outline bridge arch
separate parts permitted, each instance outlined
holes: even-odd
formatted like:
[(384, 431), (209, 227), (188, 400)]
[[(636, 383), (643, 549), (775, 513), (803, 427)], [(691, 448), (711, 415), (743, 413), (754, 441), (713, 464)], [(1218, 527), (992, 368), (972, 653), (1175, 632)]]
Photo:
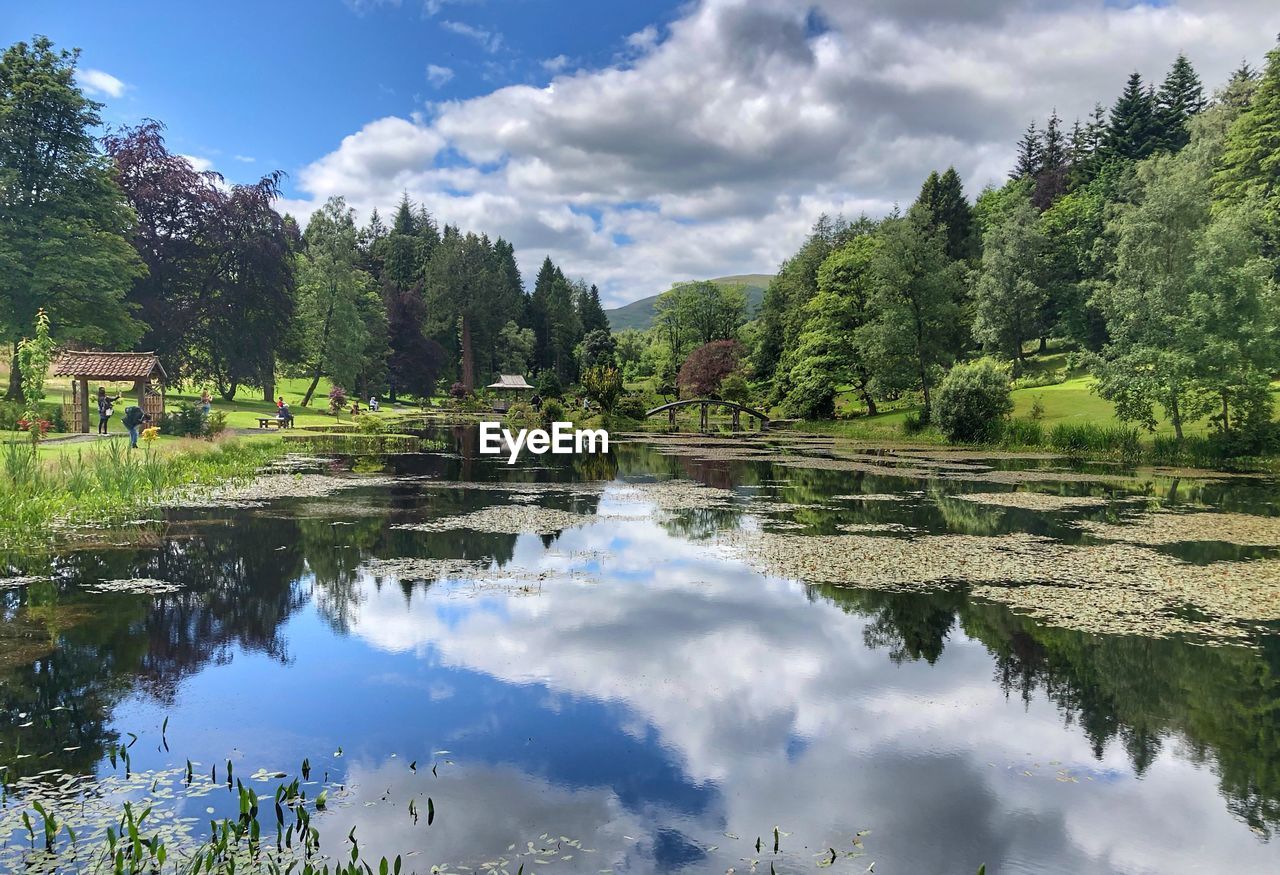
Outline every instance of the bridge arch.
[(710, 407), (716, 406), (731, 410), (733, 415), (733, 431), (740, 430), (741, 415), (745, 413), (759, 421), (760, 432), (768, 430), (770, 419), (765, 413), (738, 403), (720, 399), (701, 398), (676, 401), (661, 405), (646, 412), (645, 417), (647, 419), (664, 412), (668, 414), (670, 426), (673, 430), (676, 426), (676, 413), (680, 408), (700, 406), (700, 430), (704, 432), (708, 430), (708, 412)]

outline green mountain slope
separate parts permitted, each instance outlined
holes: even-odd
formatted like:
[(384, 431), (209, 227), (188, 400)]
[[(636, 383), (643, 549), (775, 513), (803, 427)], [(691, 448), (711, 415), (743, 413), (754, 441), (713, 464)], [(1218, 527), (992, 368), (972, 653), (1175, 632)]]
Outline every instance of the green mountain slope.
[[(606, 310), (611, 329), (616, 332), (628, 329), (645, 330), (651, 326), (655, 315), (655, 303), (660, 295), (653, 295), (620, 307)], [(760, 306), (765, 289), (773, 276), (762, 274), (745, 274), (713, 278), (712, 282), (725, 285), (741, 285), (745, 287), (747, 302), (747, 318), (753, 318)]]

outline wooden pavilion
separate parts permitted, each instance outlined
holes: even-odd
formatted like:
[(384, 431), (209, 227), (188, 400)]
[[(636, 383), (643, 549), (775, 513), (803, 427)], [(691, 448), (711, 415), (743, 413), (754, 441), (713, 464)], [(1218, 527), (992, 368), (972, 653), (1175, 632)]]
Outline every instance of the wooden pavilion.
[(54, 361), (53, 376), (72, 377), (72, 397), (68, 405), (68, 425), (73, 431), (90, 432), (90, 382), (132, 382), (138, 405), (157, 422), (164, 411), (164, 391), (167, 375), (154, 352), (63, 351)]
[(504, 374), (499, 376), (499, 380), (489, 385), (485, 388), (498, 391), (500, 400), (495, 400), (492, 406), (493, 413), (505, 413), (513, 402), (502, 397), (502, 393), (510, 392), (515, 400), (519, 400), (522, 392), (531, 391), (535, 388), (525, 380), (524, 375), (512, 375)]

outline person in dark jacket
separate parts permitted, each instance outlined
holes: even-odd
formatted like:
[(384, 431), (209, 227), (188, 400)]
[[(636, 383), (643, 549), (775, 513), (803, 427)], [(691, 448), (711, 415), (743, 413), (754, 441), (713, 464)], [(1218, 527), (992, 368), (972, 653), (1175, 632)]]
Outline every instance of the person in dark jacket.
[(100, 386), (97, 391), (97, 406), (99, 418), (98, 429), (98, 434), (106, 435), (108, 432), (108, 422), (113, 413), (113, 406), (115, 402), (118, 402), (121, 396), (118, 394), (113, 397), (108, 397), (105, 388)]
[(134, 404), (126, 408), (122, 422), (127, 429), (130, 437), (130, 448), (137, 448), (139, 435), (139, 430), (143, 424), (150, 420), (150, 416), (144, 413), (142, 409)]

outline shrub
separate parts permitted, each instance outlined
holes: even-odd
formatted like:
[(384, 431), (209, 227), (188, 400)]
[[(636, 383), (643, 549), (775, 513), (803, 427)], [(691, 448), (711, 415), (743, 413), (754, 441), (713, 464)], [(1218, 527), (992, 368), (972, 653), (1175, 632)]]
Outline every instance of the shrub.
[(212, 438), (223, 433), (227, 426), (227, 415), (225, 411), (219, 410), (213, 412), (206, 418), (204, 432), (205, 436)]
[(561, 382), (554, 371), (549, 369), (543, 369), (539, 374), (536, 380), (536, 388), (537, 392), (543, 399), (556, 398), (561, 398), (563, 394)]
[(504, 418), (505, 424), (512, 428), (528, 428), (535, 427), (541, 424), (539, 413), (528, 402), (519, 402), (512, 405), (508, 410)]
[(468, 395), (466, 388), (461, 382), (456, 382), (451, 385), (449, 392), (450, 396), (455, 399), (460, 401)]
[(627, 395), (618, 400), (613, 411), (619, 416), (627, 419), (638, 420), (643, 419), (648, 408), (643, 397), (638, 395)]
[(160, 433), (166, 435), (192, 437), (202, 436), (205, 432), (205, 423), (202, 410), (191, 403), (185, 401), (180, 403), (176, 411), (166, 411), (161, 417), (159, 425)]
[(542, 422), (548, 424), (558, 421), (564, 421), (565, 413), (565, 407), (559, 400), (552, 398), (544, 401), (541, 412)]
[(1030, 414), (1030, 419), (1036, 421), (1043, 419), (1045, 412), (1042, 395), (1036, 395), (1033, 399)]
[(600, 408), (606, 415), (612, 411), (623, 390), (622, 377), (616, 368), (602, 365), (587, 369), (582, 376), (583, 393)]
[(731, 374), (739, 370), (743, 355), (743, 346), (736, 340), (716, 340), (694, 349), (685, 360), (680, 369), (677, 380), (680, 387), (695, 396), (705, 396), (714, 394), (719, 390), (723, 380)]
[(359, 433), (369, 435), (379, 435), (386, 433), (386, 426), (384, 422), (380, 417), (366, 413), (356, 418), (356, 429)]
[(721, 398), (751, 407), (751, 389), (745, 377), (739, 371), (726, 375), (719, 386), (719, 393)]
[(990, 440), (998, 436), (1004, 420), (1013, 409), (1008, 372), (1004, 367), (989, 359), (983, 359), (972, 363), (958, 364), (949, 371), (940, 385), (935, 402), (936, 422), (944, 436), (951, 442), (966, 442)]

